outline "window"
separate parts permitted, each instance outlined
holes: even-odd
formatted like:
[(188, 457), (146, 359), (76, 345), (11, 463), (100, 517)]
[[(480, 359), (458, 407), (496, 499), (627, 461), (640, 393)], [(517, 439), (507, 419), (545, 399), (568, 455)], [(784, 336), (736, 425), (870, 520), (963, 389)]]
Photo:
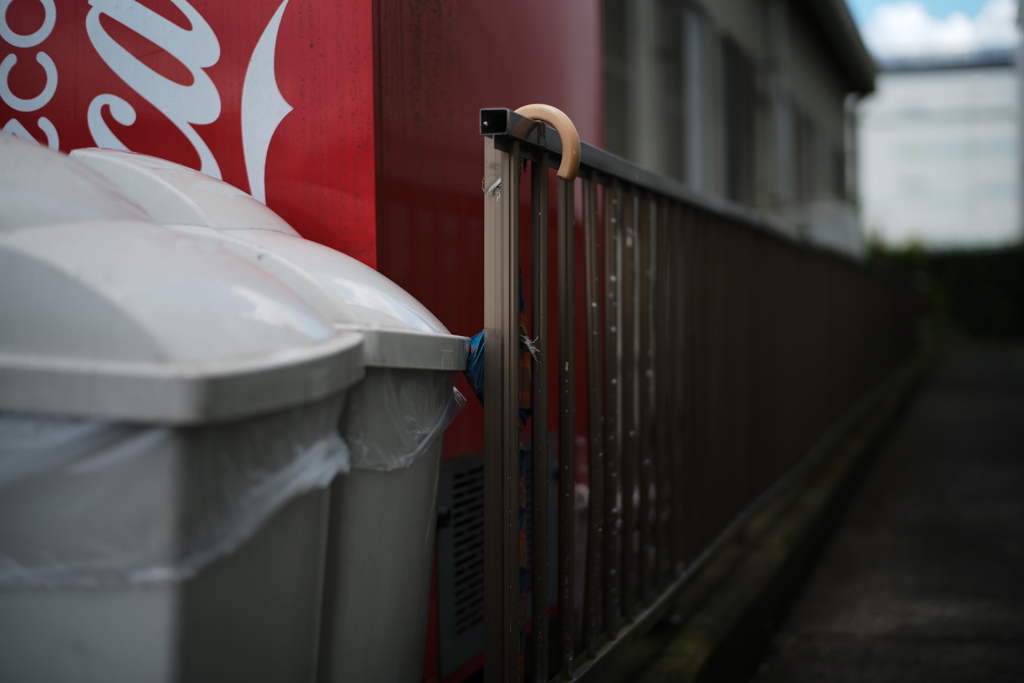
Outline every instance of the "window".
[(655, 107), (656, 125), (653, 133), (657, 136), (654, 148), (658, 153), (654, 164), (657, 171), (681, 180), (683, 176), (684, 159), (683, 154), (684, 119), (683, 74), (683, 17), (682, 6), (675, 0), (656, 0), (654, 18), (653, 65), (655, 69), (654, 88), (649, 106)]
[(605, 110), (605, 143), (608, 150), (665, 175), (690, 183), (696, 188), (706, 188), (706, 118), (707, 64), (706, 21), (698, 8), (678, 0), (655, 0), (639, 3), (622, 0), (604, 0), (603, 7)]
[(604, 0), (603, 9), (605, 111), (605, 145), (608, 150), (618, 155), (630, 158), (629, 113), (628, 109), (630, 76), (629, 62), (627, 48), (627, 8), (625, 0)]
[(796, 145), (794, 156), (796, 163), (796, 197), (799, 202), (808, 202), (816, 198), (818, 191), (818, 152), (817, 147), (818, 143), (816, 128), (811, 118), (801, 111), (797, 110), (793, 119), (796, 128), (794, 138)]
[(841, 147), (833, 150), (832, 169), (832, 191), (833, 197), (840, 199), (846, 198), (846, 161), (844, 151)]
[(707, 25), (702, 13), (692, 6), (686, 5), (683, 10), (683, 65), (684, 105), (685, 109), (683, 150), (685, 157), (683, 178), (686, 182), (696, 189), (704, 189), (706, 185), (706, 144), (707, 128), (706, 119), (707, 65), (706, 52), (707, 48), (706, 37)]
[(731, 199), (748, 204), (753, 204), (755, 170), (754, 157), (756, 92), (754, 63), (731, 38), (725, 37), (723, 41), (723, 79), (725, 131), (725, 183), (726, 195)]

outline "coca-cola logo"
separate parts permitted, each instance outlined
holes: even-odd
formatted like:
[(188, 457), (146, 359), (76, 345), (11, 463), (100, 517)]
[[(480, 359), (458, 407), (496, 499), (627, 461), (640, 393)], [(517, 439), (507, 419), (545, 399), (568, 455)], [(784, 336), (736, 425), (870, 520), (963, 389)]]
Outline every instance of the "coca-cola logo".
[[(152, 106), (183, 135), (199, 163), (199, 170), (217, 178), (223, 177), (218, 159), (197, 127), (212, 124), (220, 118), (222, 111), (220, 91), (206, 70), (217, 64), (222, 54), (218, 37), (202, 14), (186, 0), (169, 0), (185, 19), (186, 27), (134, 0), (90, 0), (83, 24), (90, 45), (106, 67), (137, 96)], [(12, 11), (13, 0), (0, 0), (0, 34), (10, 50), (0, 64), (0, 99), (16, 113), (3, 125), (3, 130), (30, 140), (36, 139), (25, 124), (54, 98), (60, 81), (60, 72), (45, 48), (59, 17), (53, 0), (34, 0), (42, 10), (42, 25), (28, 33), (23, 26), (31, 21)], [(270, 17), (253, 49), (243, 79), (239, 122), (245, 171), (251, 194), (265, 202), (265, 164), (271, 136), (291, 108), (279, 92), (275, 76), (274, 58), (281, 18), (289, 0), (284, 0)], [(129, 100), (113, 92), (99, 92), (87, 104), (86, 122), (94, 146), (128, 150), (132, 147), (111, 129), (111, 122), (130, 128), (139, 120), (136, 108)], [(43, 68), (43, 82), (39, 92), (25, 97), (14, 93), (12, 73), (20, 60), (34, 51), (34, 58)], [(61, 132), (46, 115), (34, 119), (49, 147), (60, 147)], [(135, 49), (142, 43), (160, 50), (160, 58), (145, 61)], [(28, 72), (22, 80), (25, 84), (33, 80)]]
[[(36, 30), (24, 33), (19, 32), (8, 22), (8, 12), (13, 0), (0, 0), (0, 36), (7, 45), (8, 52), (0, 63), (0, 99), (7, 107), (29, 118), (49, 103), (56, 91), (58, 80), (58, 73), (54, 61), (46, 51), (37, 49), (52, 33), (56, 20), (57, 11), (53, 0), (37, 0), (43, 11), (42, 23)], [(10, 85), (12, 71), (18, 62), (18, 51), (24, 55), (34, 51), (34, 58), (43, 69), (44, 80), (39, 93), (26, 97), (16, 95)], [(45, 136), (46, 144), (53, 149), (59, 148), (59, 135), (53, 123), (46, 116), (40, 116), (34, 121)], [(3, 125), (2, 130), (30, 140), (36, 140), (19, 118), (11, 118)]]
[[(120, 0), (90, 0), (90, 8), (85, 21), (88, 37), (96, 52), (116, 75), (139, 95), (155, 107), (184, 134), (200, 158), (202, 172), (220, 178), (220, 169), (208, 146), (195, 131), (194, 124), (211, 124), (221, 114), (221, 103), (217, 88), (204, 69), (216, 64), (220, 56), (220, 47), (216, 36), (202, 16), (186, 0), (171, 0), (185, 16), (192, 28), (184, 29), (139, 3)], [(114, 39), (100, 20), (105, 16), (132, 30), (164, 51), (185, 67), (192, 82), (186, 85), (170, 79), (146, 64)], [(110, 130), (103, 118), (103, 107), (109, 107), (111, 115), (122, 125), (132, 125), (137, 117), (135, 111), (126, 100), (105, 92), (93, 98), (88, 109), (89, 130), (97, 146), (128, 149)]]
[(0, 124), (5, 131), (64, 151), (91, 146), (125, 149), (174, 161), (221, 178), (265, 202), (305, 236), (342, 249), (374, 266), (376, 251), (373, 4), (360, 0), (93, 0), (71, 3), (52, 0), (0, 0)]

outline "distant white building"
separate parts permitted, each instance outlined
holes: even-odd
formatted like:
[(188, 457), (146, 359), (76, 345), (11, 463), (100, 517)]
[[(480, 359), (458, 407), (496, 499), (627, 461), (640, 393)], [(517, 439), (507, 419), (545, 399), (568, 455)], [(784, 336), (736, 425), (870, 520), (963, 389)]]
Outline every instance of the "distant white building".
[(1005, 245), (1021, 239), (1018, 106), (1018, 84), (1013, 51), (1006, 50), (953, 59), (893, 61), (880, 65), (876, 93), (862, 101), (859, 110), (859, 189), (863, 224), (868, 238), (896, 248), (916, 243), (930, 248), (945, 248)]

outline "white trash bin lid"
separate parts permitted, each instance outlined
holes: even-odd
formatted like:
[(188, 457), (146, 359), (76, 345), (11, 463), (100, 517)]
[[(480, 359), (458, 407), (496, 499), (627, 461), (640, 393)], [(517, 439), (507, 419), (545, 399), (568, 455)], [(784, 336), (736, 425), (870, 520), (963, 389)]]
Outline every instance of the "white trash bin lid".
[(87, 220), (152, 220), (147, 212), (125, 196), (106, 178), (83, 164), (69, 160), (68, 156), (0, 131), (0, 233), (33, 226)]
[(464, 370), (469, 348), (469, 339), (452, 334), (430, 311), (398, 285), (366, 265), (331, 248), (303, 239), (269, 208), (230, 185), (183, 166), (144, 155), (105, 149), (80, 149), (70, 155), (108, 178), (164, 225), (185, 226), (256, 262), (288, 283), (340, 329), (358, 330), (364, 334), (364, 360), (365, 366), (436, 370)]
[(239, 418), (311, 402), (345, 389), (363, 378), (361, 334), (342, 332), (273, 274), (208, 240), (140, 221), (95, 221), (32, 227), (0, 234), (0, 411), (87, 417), (124, 421), (192, 424)]
[(128, 197), (145, 203), (146, 209), (156, 222), (166, 225), (186, 225), (208, 227), (222, 230), (236, 228), (265, 230), (294, 235), (299, 234), (274, 212), (248, 194), (225, 182), (178, 164), (151, 156), (116, 150), (90, 148), (71, 151), (70, 157), (93, 169), (113, 183)]

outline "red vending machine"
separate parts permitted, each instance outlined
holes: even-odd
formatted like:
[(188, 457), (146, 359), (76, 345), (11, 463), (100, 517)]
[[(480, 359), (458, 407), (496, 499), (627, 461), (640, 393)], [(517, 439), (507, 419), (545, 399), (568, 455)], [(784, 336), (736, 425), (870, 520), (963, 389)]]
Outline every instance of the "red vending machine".
[[(5, 131), (64, 152), (87, 146), (123, 149), (172, 160), (229, 182), (268, 205), (305, 237), (347, 253), (382, 272), (426, 306), (455, 334), (473, 336), (483, 325), (482, 143), (478, 128), (479, 108), (545, 102), (568, 113), (584, 140), (601, 146), (603, 135), (601, 4), (596, 0), (555, 3), (527, 0), (513, 4), (401, 0), (314, 2), (310, 0), (94, 0), (77, 4), (46, 0), (11, 0), (0, 4), (0, 126)], [(456, 683), (478, 671), (482, 663), (482, 410), (472, 398), (446, 434), (439, 493), (438, 543), (422, 679)]]

